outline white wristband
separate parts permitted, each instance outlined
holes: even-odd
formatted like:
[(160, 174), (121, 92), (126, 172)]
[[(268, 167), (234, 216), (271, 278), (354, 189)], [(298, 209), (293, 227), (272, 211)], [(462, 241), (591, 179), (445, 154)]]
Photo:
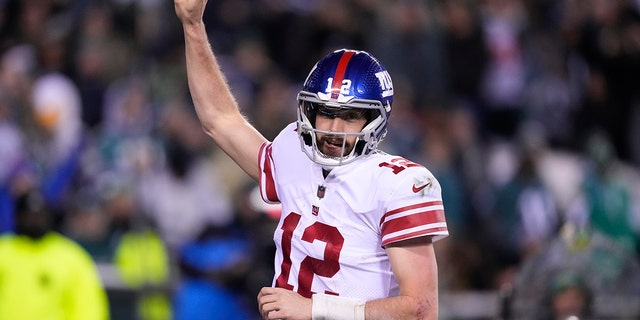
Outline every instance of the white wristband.
[(314, 294), (312, 297), (312, 320), (365, 320), (365, 305), (366, 301), (358, 299), (342, 297), (338, 296), (321, 294)]

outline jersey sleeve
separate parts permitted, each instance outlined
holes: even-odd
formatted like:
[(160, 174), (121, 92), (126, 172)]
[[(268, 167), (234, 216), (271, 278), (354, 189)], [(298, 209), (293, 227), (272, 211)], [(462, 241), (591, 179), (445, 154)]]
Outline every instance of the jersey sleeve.
[(261, 197), (266, 203), (275, 204), (280, 202), (276, 190), (275, 173), (275, 169), (273, 155), (273, 142), (264, 142), (260, 149), (258, 158), (260, 171), (259, 186)]
[(431, 236), (434, 242), (449, 235), (441, 193), (440, 185), (434, 176), (427, 170), (423, 168), (417, 169), (411, 174), (399, 182), (387, 202), (387, 209), (380, 222), (382, 240), (381, 245), (385, 246), (391, 243), (423, 236)]

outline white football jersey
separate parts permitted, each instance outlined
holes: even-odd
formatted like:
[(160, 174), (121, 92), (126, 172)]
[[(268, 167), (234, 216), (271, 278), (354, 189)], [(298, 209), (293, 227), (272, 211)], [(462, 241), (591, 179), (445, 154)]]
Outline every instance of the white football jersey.
[(400, 157), (391, 155), (380, 151), (345, 165), (334, 168), (325, 180), (320, 165), (313, 162), (301, 151), (295, 123), (291, 123), (271, 142), (265, 143), (260, 150), (259, 162), (261, 171), (260, 184), (261, 195), (266, 202), (282, 204), (282, 214), (274, 236), (276, 247), (274, 286), (291, 289), (308, 298), (315, 292), (369, 300), (398, 295), (399, 289), (383, 246), (394, 242), (422, 236), (432, 236), (435, 241), (448, 235), (439, 183), (427, 168)]

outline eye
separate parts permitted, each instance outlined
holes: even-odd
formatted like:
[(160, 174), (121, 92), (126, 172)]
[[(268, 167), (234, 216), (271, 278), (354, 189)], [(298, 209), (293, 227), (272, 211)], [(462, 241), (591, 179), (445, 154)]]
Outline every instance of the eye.
[(348, 111), (344, 111), (340, 116), (343, 120), (352, 121), (364, 118), (364, 111), (362, 110), (346, 110)]
[(326, 106), (317, 104), (316, 107), (317, 113), (321, 115), (332, 119), (337, 117), (341, 117), (341, 110), (337, 108), (326, 107)]
[(366, 119), (368, 110), (362, 109), (346, 108), (342, 108), (328, 107), (320, 104), (316, 104), (316, 108), (317, 114), (331, 119), (338, 118), (347, 121), (353, 121), (361, 119)]

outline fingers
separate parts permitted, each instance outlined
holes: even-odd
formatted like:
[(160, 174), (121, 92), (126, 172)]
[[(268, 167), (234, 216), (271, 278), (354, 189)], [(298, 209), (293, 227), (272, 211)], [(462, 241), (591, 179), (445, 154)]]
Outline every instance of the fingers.
[(174, 0), (174, 5), (177, 15), (182, 22), (186, 24), (190, 24), (195, 23), (201, 20), (203, 15), (204, 9), (206, 6), (207, 0)]
[(286, 305), (291, 304), (290, 297), (294, 293), (288, 290), (280, 288), (265, 287), (260, 290), (257, 297), (259, 309), (263, 319), (296, 319), (290, 313), (290, 306)]
[(280, 310), (276, 308), (275, 303), (270, 303), (262, 306), (262, 310), (261, 308), (260, 313), (261, 314), (263, 319), (280, 319), (279, 312)]
[(269, 287), (264, 287), (266, 288), (262, 288), (258, 294), (257, 299), (259, 310), (264, 320), (265, 319), (269, 319), (269, 313), (278, 311), (278, 308), (276, 304), (277, 298), (275, 294), (276, 291)]
[(257, 297), (259, 309), (263, 319), (283, 319), (288, 320), (311, 319), (311, 314), (312, 303), (311, 299), (302, 297), (296, 292), (281, 288), (277, 288), (265, 287), (260, 290)]

